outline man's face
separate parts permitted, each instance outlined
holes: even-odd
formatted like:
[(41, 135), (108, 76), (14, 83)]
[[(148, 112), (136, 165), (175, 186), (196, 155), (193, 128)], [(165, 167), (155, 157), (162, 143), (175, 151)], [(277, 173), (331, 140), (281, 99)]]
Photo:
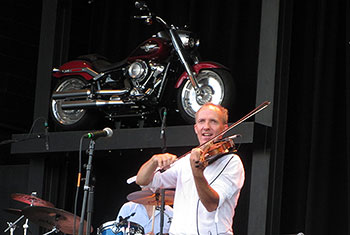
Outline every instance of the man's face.
[(223, 118), (219, 109), (214, 106), (207, 106), (203, 108), (197, 113), (196, 123), (194, 126), (195, 134), (196, 132), (198, 140), (200, 144), (200, 145), (208, 141), (228, 127), (228, 125), (223, 123)]

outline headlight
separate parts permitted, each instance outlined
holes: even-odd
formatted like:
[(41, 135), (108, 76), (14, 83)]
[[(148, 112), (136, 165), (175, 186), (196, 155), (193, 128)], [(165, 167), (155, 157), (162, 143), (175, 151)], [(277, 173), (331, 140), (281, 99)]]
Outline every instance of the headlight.
[(195, 37), (194, 33), (193, 33), (189, 31), (181, 30), (177, 30), (178, 34), (185, 48), (189, 48), (198, 47), (199, 45), (199, 39)]

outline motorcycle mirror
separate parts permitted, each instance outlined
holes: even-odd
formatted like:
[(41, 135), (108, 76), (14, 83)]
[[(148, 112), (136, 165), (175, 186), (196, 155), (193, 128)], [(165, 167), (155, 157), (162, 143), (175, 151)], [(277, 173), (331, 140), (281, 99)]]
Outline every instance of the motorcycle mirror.
[(135, 3), (135, 7), (140, 10), (149, 10), (147, 5), (146, 2), (142, 1), (136, 1)]

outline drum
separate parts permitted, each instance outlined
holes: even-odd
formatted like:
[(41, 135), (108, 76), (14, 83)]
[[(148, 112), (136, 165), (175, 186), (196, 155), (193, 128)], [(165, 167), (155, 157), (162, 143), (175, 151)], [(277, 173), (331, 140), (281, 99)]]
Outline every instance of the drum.
[(119, 223), (115, 221), (110, 221), (101, 225), (97, 230), (97, 234), (100, 235), (144, 235), (144, 228), (140, 225), (136, 223), (128, 221), (123, 221)]

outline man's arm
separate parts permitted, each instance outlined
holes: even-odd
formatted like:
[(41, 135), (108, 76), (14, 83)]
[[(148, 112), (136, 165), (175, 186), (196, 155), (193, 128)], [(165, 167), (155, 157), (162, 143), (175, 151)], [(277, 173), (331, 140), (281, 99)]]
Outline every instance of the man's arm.
[(211, 212), (217, 209), (219, 202), (219, 196), (217, 192), (208, 184), (208, 182), (204, 176), (204, 172), (205, 166), (198, 164), (202, 152), (203, 151), (198, 148), (194, 148), (191, 153), (190, 160), (192, 171), (198, 195), (202, 203), (207, 210), (207, 211)]
[(155, 170), (159, 167), (160, 169), (164, 169), (168, 167), (176, 160), (177, 156), (172, 154), (166, 153), (165, 154), (161, 154), (153, 155), (147, 162), (143, 164), (137, 174), (136, 183), (139, 185), (143, 186), (147, 185), (152, 181)]

